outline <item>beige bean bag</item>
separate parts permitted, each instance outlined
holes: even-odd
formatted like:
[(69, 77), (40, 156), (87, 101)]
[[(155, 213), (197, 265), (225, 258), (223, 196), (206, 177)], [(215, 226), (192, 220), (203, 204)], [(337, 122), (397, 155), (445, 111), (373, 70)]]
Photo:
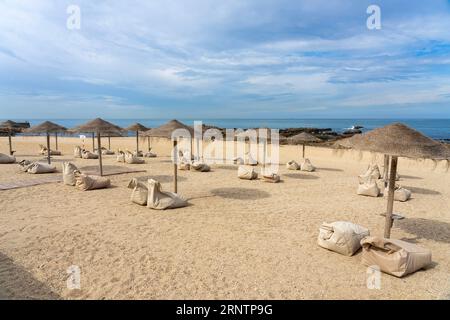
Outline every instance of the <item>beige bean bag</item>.
[[(40, 154), (45, 155), (49, 154), (47, 152), (47, 147), (46, 147), (42, 145), (40, 145)], [(54, 150), (50, 150), (50, 155), (59, 156), (61, 155), (61, 152), (59, 151)]]
[(348, 256), (352, 256), (357, 251), (361, 248), (361, 240), (370, 234), (369, 230), (359, 225), (349, 222), (341, 221), (330, 223), (323, 223), (319, 230), (318, 245), (329, 250)]
[(148, 188), (147, 184), (138, 180), (134, 178), (129, 182), (128, 187), (128, 188), (133, 189), (131, 196), (131, 200), (132, 202), (142, 206), (146, 206), (147, 204), (148, 192)]
[(99, 189), (102, 189), (110, 187), (110, 179), (104, 177), (92, 175), (87, 175), (79, 173), (75, 173), (76, 183), (76, 187), (81, 190), (84, 191)]
[(89, 151), (84, 150), (82, 153), (82, 159), (98, 159), (98, 154), (94, 153), (93, 153)]
[(370, 178), (371, 178), (375, 180), (382, 178), (381, 177), (380, 171), (378, 165), (374, 164), (376, 165), (370, 165), (364, 174), (358, 176), (359, 182), (361, 184), (367, 183)]
[(16, 162), (16, 158), (14, 156), (10, 156), (5, 154), (0, 153), (0, 164), (11, 164)]
[(106, 149), (107, 148), (103, 148), (101, 149), (102, 151), (102, 155), (114, 155), (115, 153), (114, 151)]
[(75, 173), (80, 171), (78, 169), (73, 163), (69, 162), (64, 162), (62, 163), (63, 183), (66, 185), (75, 186), (76, 182)]
[(34, 163), (28, 160), (23, 160), (18, 163), (18, 164), (21, 170), (21, 171), (26, 172), (27, 172), (29, 166), (32, 166), (30, 165)]
[(77, 158), (82, 158), (82, 154), (83, 150), (80, 146), (76, 146), (74, 149), (74, 157)]
[(257, 173), (253, 168), (244, 166), (239, 166), (238, 171), (238, 177), (239, 179), (248, 180), (253, 180), (258, 178), (258, 174)]
[(360, 184), (359, 185), (357, 190), (357, 194), (360, 195), (374, 197), (378, 197), (380, 193), (380, 190), (375, 180), (371, 178), (369, 178), (369, 179), (366, 183)]
[(144, 157), (149, 158), (156, 158), (157, 156), (157, 154), (149, 151), (150, 152), (145, 153), (144, 156)]
[(34, 162), (27, 167), (26, 172), (32, 174), (41, 174), (52, 173), (56, 172), (56, 167), (55, 167), (51, 165), (38, 162)]
[(262, 179), (264, 182), (277, 183), (281, 181), (281, 179), (279, 175), (274, 173), (271, 173), (267, 172), (262, 175)]
[(239, 165), (243, 165), (244, 163), (244, 159), (240, 157), (237, 157), (233, 158), (233, 163)]
[(191, 167), (190, 163), (186, 162), (182, 162), (178, 165), (178, 169), (181, 170), (186, 171), (190, 170), (190, 165)]
[(311, 172), (315, 171), (315, 168), (311, 163), (309, 159), (304, 159), (304, 160), (301, 164), (301, 171), (304, 171)]
[(148, 192), (147, 207), (152, 209), (161, 210), (178, 208), (187, 206), (188, 204), (187, 200), (175, 193), (162, 191), (161, 185), (159, 182), (149, 178), (148, 183)]
[(208, 172), (212, 169), (206, 164), (201, 162), (193, 162), (190, 167), (194, 170), (200, 172)]
[(140, 159), (136, 156), (130, 153), (126, 153), (125, 156), (125, 163), (132, 164), (144, 164), (146, 160)]
[(381, 271), (397, 277), (402, 277), (424, 268), (432, 262), (432, 255), (430, 250), (404, 241), (393, 239), (387, 239), (379, 237), (368, 237), (361, 241), (361, 244), (363, 248), (362, 259), (362, 263), (367, 266), (371, 266), (375, 265), (379, 267)]
[(125, 154), (123, 152), (119, 152), (116, 159), (117, 159), (117, 162), (125, 163)]
[(300, 170), (301, 167), (300, 166), (296, 161), (292, 160), (290, 161), (286, 164), (286, 168), (289, 170)]
[[(394, 200), (397, 201), (404, 202), (410, 199), (412, 194), (411, 191), (400, 186), (396, 186), (394, 192)], [(384, 191), (384, 196), (388, 197), (388, 193), (389, 191), (387, 187)]]

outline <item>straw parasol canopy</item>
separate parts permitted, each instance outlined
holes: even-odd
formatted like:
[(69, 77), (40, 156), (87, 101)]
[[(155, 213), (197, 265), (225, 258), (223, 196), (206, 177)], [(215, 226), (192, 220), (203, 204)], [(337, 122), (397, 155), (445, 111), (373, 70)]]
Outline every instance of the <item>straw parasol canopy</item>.
[[(149, 137), (149, 138), (154, 137), (172, 139), (172, 134), (175, 130), (180, 129), (185, 129), (190, 133), (191, 137), (191, 145), (192, 143), (192, 138), (194, 135), (194, 129), (184, 124), (177, 120), (172, 120), (159, 127), (151, 129), (143, 133), (142, 136)], [(174, 163), (174, 192), (177, 193), (177, 160)], [(174, 139), (173, 144), (174, 160), (178, 156), (177, 141), (178, 140)]]
[(32, 127), (24, 131), (24, 132), (31, 133), (45, 133), (47, 138), (47, 157), (49, 165), (51, 163), (51, 159), (50, 154), (51, 156), (50, 139), (50, 134), (53, 133), (64, 132), (68, 129), (55, 123), (48, 121), (46, 121), (38, 125)]
[(16, 133), (22, 132), (25, 129), (29, 128), (30, 126), (28, 122), (24, 123), (19, 123), (9, 120), (8, 120), (1, 123), (0, 124), (0, 131), (6, 132), (8, 134), (9, 148), (10, 155), (12, 156), (14, 152), (12, 149), (12, 143), (11, 136)]
[(300, 144), (304, 147), (301, 148), (303, 149), (302, 158), (305, 158), (305, 144), (310, 143), (317, 143), (322, 141), (322, 140), (309, 133), (305, 132), (301, 133), (288, 138), (289, 143)]
[(414, 158), (423, 158), (439, 160), (450, 158), (450, 153), (444, 144), (440, 143), (401, 123), (394, 123), (381, 128), (375, 129), (364, 134), (351, 137), (338, 142), (341, 146), (345, 147), (374, 152), (378, 152), (392, 156)]
[(438, 160), (450, 159), (450, 150), (442, 144), (401, 123), (394, 123), (381, 128), (376, 129), (361, 135), (354, 136), (339, 144), (348, 148), (381, 153), (391, 156), (388, 201), (386, 216), (385, 232), (384, 237), (389, 238), (393, 220), (392, 218), (395, 184), (395, 179), (397, 171), (397, 167), (398, 157), (419, 158), (424, 158)]
[(97, 135), (97, 146), (99, 162), (100, 175), (103, 175), (102, 159), (101, 144), (101, 135), (103, 134), (107, 136), (113, 134), (121, 134), (123, 130), (118, 126), (111, 123), (100, 118), (95, 119), (90, 121), (71, 130), (77, 132), (91, 132)]
[(191, 135), (192, 137), (194, 133), (195, 132), (193, 128), (184, 124), (177, 120), (172, 120), (159, 127), (148, 130), (142, 134), (142, 136), (153, 137), (165, 138), (170, 139), (172, 138), (172, 132), (178, 129), (185, 129), (189, 131)]
[(144, 132), (148, 130), (148, 128), (143, 125), (139, 123), (135, 123), (133, 124), (125, 129), (125, 130), (129, 131), (133, 131), (136, 132), (136, 155), (139, 156), (139, 132)]

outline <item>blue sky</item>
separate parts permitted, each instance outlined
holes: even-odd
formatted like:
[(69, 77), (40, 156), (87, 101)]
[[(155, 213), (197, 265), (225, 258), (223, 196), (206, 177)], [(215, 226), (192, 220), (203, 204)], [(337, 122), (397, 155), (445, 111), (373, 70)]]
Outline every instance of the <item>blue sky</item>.
[[(90, 118), (99, 116), (107, 118), (322, 118), (450, 118), (450, 1), (439, 0), (415, 1), (314, 0), (306, 1), (263, 0), (123, 1), (0, 0), (0, 118)], [(381, 7), (381, 30), (369, 30), (366, 26), (367, 8), (372, 3)], [(81, 10), (81, 30), (69, 30), (66, 26), (67, 6), (77, 4)]]

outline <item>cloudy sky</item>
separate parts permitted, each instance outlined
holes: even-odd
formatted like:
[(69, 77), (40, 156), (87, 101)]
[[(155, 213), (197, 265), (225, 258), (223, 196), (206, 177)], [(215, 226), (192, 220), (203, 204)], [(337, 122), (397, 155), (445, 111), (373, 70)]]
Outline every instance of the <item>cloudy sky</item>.
[[(156, 0), (128, 1), (0, 0), (0, 118), (89, 118), (99, 116), (110, 118), (310, 118), (450, 118), (450, 0), (411, 1), (319, 0)], [(375, 3), (381, 7), (381, 30), (369, 30), (366, 25), (367, 7)], [(67, 29), (67, 6), (77, 4), (81, 11), (81, 29)]]

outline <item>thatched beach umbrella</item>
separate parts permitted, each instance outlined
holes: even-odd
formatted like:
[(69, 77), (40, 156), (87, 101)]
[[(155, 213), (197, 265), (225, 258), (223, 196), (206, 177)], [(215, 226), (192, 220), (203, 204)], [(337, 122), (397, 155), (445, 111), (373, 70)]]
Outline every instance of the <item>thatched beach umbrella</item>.
[(382, 153), (391, 156), (390, 164), (389, 187), (385, 229), (384, 234), (385, 238), (389, 238), (393, 220), (392, 219), (395, 185), (395, 181), (397, 170), (398, 157), (416, 158), (421, 158), (437, 160), (446, 160), (450, 159), (450, 150), (441, 143), (431, 139), (401, 123), (395, 123), (368, 132), (364, 134), (351, 137), (344, 142), (344, 146), (360, 150)]
[(134, 123), (134, 124), (126, 128), (125, 130), (129, 131), (133, 131), (136, 132), (136, 155), (139, 155), (139, 132), (144, 132), (148, 130), (149, 129), (139, 123)]
[(0, 131), (4, 131), (8, 134), (9, 148), (9, 152), (11, 156), (12, 156), (14, 152), (12, 149), (12, 140), (11, 138), (14, 134), (22, 132), (25, 129), (29, 128), (30, 126), (28, 122), (26, 123), (19, 123), (9, 120), (0, 123)]
[(52, 163), (51, 162), (51, 158), (50, 137), (50, 133), (65, 132), (67, 129), (64, 127), (49, 121), (46, 121), (42, 123), (29, 129), (25, 130), (25, 132), (30, 133), (44, 133), (46, 134), (47, 142), (47, 154), (48, 164)]
[(113, 133), (119, 133), (123, 132), (121, 128), (111, 123), (99, 118), (95, 119), (77, 127), (71, 130), (78, 132), (91, 132), (97, 135), (97, 146), (99, 162), (100, 175), (103, 175), (102, 159), (101, 144), (101, 135), (103, 134), (107, 135)]
[(288, 139), (289, 142), (296, 144), (302, 144), (303, 148), (301, 149), (303, 150), (302, 154), (302, 158), (305, 158), (305, 144), (308, 143), (317, 143), (323, 141), (313, 135), (306, 132), (302, 132), (302, 133), (296, 135), (289, 138)]
[[(186, 125), (182, 123), (177, 120), (172, 120), (161, 126), (147, 131), (142, 134), (142, 136), (151, 137), (165, 138), (170, 139), (172, 138), (172, 134), (175, 130), (179, 129), (183, 129), (187, 130), (190, 134), (192, 139), (194, 132), (193, 128)], [(174, 139), (173, 143), (174, 153), (174, 192), (177, 193), (177, 160), (178, 154), (177, 143), (177, 139)]]

